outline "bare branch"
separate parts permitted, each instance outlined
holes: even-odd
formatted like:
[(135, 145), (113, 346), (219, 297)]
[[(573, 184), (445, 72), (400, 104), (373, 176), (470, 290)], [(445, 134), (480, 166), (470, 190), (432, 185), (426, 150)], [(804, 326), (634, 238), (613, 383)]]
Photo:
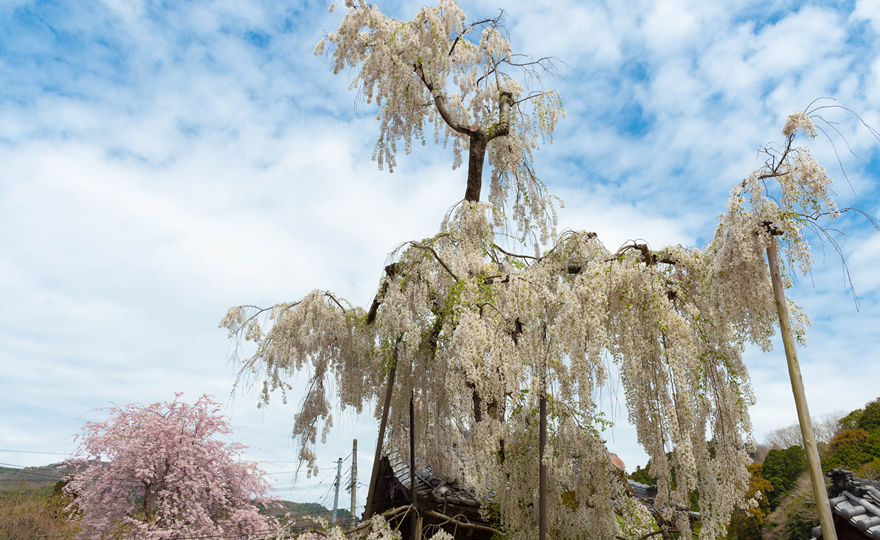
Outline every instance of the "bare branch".
[[(822, 132), (831, 144), (839, 165), (840, 169), (852, 191), (854, 195), (858, 196), (847, 175), (840, 157), (837, 151), (836, 146), (831, 138), (824, 129), (819, 126), (814, 124), (816, 128)], [(847, 147), (847, 148), (853, 156), (857, 157), (850, 147), (847, 140), (834, 125), (820, 116), (815, 116), (823, 121), (840, 135)]]
[(453, 53), (455, 48), (461, 37), (468, 34), (475, 26), (479, 26), (485, 24), (490, 24), (494, 27), (498, 27), (500, 24), (500, 22), (504, 15), (504, 9), (499, 9), (500, 13), (496, 18), (492, 19), (486, 19), (472, 23), (461, 33), (457, 36), (452, 45), (448, 54), (450, 57)]
[(535, 98), (541, 96), (545, 93), (541, 92), (536, 92), (526, 96), (526, 97), (514, 102), (513, 105), (518, 105), (518, 104)]
[(466, 528), (493, 534), (494, 535), (498, 535), (498, 530), (485, 526), (468, 522), (464, 516), (461, 517), (466, 521), (454, 517), (450, 517), (435, 511), (429, 510), (424, 510), (423, 514), (441, 519), (445, 518), (448, 520), (444, 523), (454, 523), (459, 527)]

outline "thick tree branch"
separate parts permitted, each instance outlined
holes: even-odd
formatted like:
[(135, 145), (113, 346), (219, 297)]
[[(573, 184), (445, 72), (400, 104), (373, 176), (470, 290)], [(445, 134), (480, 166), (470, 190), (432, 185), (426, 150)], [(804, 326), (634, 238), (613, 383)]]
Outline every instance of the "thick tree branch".
[[(443, 523), (454, 523), (459, 527), (471, 529), (478, 531), (482, 531), (490, 534), (497, 535), (498, 531), (490, 527), (485, 526), (464, 521), (455, 517), (446, 516), (445, 514), (430, 510), (425, 510), (423, 513), (432, 517), (443, 519), (445, 518), (447, 521)], [(465, 519), (464, 516), (461, 517)]]
[(501, 91), (499, 98), (499, 119), (497, 123), (492, 126), (489, 130), (487, 142), (495, 138), (508, 135), (510, 131), (510, 110), (512, 105), (514, 105), (512, 93), (505, 91)]
[(678, 261), (670, 256), (666, 253), (653, 251), (645, 244), (632, 243), (634, 244), (622, 246), (611, 258), (605, 260), (608, 262), (617, 260), (627, 251), (633, 249), (640, 251), (642, 262), (649, 266), (653, 266), (659, 263), (663, 263), (673, 265), (677, 264)]
[(470, 128), (454, 121), (445, 104), (445, 96), (435, 89), (434, 85), (428, 80), (424, 72), (423, 65), (419, 62), (413, 65), (413, 69), (430, 93), (432, 97), (436, 108), (441, 117), (448, 126), (455, 131), (467, 135), (471, 133)]
[(510, 109), (513, 102), (512, 93), (503, 90), (499, 96), (499, 120), (485, 131), (476, 126), (469, 126), (470, 138), (467, 185), (464, 200), (472, 202), (479, 202), (482, 183), (482, 174), (486, 150), (489, 143), (492, 139), (510, 134)]
[(505, 250), (496, 244), (493, 243), (493, 247), (504, 254), (513, 257), (519, 258), (530, 259), (536, 261), (542, 260), (543, 258), (526, 255), (522, 255), (509, 252)]
[(366, 319), (367, 326), (368, 325), (372, 324), (376, 318), (378, 309), (388, 291), (388, 280), (392, 279), (399, 269), (399, 263), (393, 263), (385, 267), (386, 278), (383, 282), (378, 293), (374, 298)]

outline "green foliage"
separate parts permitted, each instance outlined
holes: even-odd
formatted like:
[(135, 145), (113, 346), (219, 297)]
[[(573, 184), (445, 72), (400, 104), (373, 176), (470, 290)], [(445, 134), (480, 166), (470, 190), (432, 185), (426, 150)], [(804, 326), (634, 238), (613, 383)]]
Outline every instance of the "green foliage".
[[(800, 480), (794, 480), (806, 469), (804, 451), (799, 447), (792, 447), (786, 450), (771, 450), (764, 459), (763, 476), (777, 488), (782, 487), (782, 493), (772, 491), (769, 498), (774, 511), (765, 521), (762, 533), (764, 540), (802, 540), (811, 536), (811, 529), (819, 524), (808, 477), (804, 474)], [(821, 450), (823, 471), (827, 471), (833, 468), (841, 468), (853, 471), (855, 476), (880, 481), (880, 397), (860, 409), (854, 410), (839, 420), (840, 432)], [(737, 540), (743, 540), (746, 536), (738, 535)]]
[(774, 490), (773, 484), (763, 477), (762, 465), (753, 464), (748, 466), (750, 474), (750, 486), (746, 496), (757, 500), (758, 507), (738, 510), (733, 514), (727, 536), (728, 540), (762, 540), (761, 530), (767, 517), (771, 512), (768, 494)]
[(868, 438), (864, 441), (864, 452), (868, 455), (874, 458), (880, 458), (880, 429), (879, 429), (869, 434)]
[(880, 398), (879, 398), (867, 404), (864, 410), (860, 416), (857, 423), (857, 428), (863, 429), (869, 433), (880, 428)]
[(854, 471), (854, 476), (875, 481), (880, 481), (880, 458), (876, 458), (872, 461), (862, 465)]
[(786, 540), (801, 540), (812, 536), (811, 532), (813, 528), (819, 525), (819, 520), (810, 518), (810, 517), (795, 513), (796, 514), (791, 515), (786, 525)]
[(23, 486), (30, 490), (41, 488), (50, 488), (45, 492), (47, 497), (52, 490), (51, 488), (57, 479), (73, 472), (73, 469), (60, 463), (41, 466), (20, 468), (0, 467), (0, 492), (5, 491), (17, 491)]
[(854, 470), (863, 464), (872, 460), (871, 455), (866, 452), (865, 445), (869, 437), (868, 432), (862, 429), (857, 429), (853, 430), (847, 430), (839, 434), (833, 439), (829, 445), (829, 455), (823, 463), (823, 470), (827, 471), (833, 468), (841, 468)]
[(644, 469), (637, 465), (635, 470), (628, 476), (631, 480), (647, 485), (656, 485), (656, 477), (652, 476), (649, 471), (650, 467), (650, 460)]
[(827, 471), (833, 468), (842, 468), (858, 472), (856, 476), (872, 478), (876, 475), (874, 469), (880, 470), (880, 462), (876, 465), (870, 465), (880, 457), (880, 398), (866, 404), (865, 409), (856, 409), (840, 420), (840, 425), (845, 430), (841, 432), (829, 443), (827, 456), (822, 462), (823, 470)]
[(773, 485), (773, 489), (768, 496), (771, 509), (777, 508), (784, 496), (792, 490), (799, 477), (807, 470), (806, 456), (802, 446), (793, 446), (784, 450), (773, 449), (768, 452), (763, 462), (762, 475)]
[(65, 496), (53, 494), (53, 490), (49, 487), (32, 488), (23, 482), (17, 488), (0, 491), (0, 538), (26, 539), (35, 538), (69, 537), (75, 535), (77, 529), (68, 523), (65, 507), (69, 501)]
[(857, 429), (861, 417), (863, 413), (863, 409), (858, 409), (851, 412), (847, 415), (842, 418), (839, 423), (843, 431), (849, 430), (853, 430)]
[(795, 485), (789, 496), (783, 499), (778, 508), (766, 519), (762, 535), (765, 540), (803, 540), (811, 537), (811, 529), (819, 525), (818, 518), (809, 477), (804, 475)]
[[(276, 516), (282, 516), (289, 512), (292, 517), (320, 517), (329, 520), (333, 511), (318, 503), (300, 503), (281, 500), (271, 502), (268, 507), (265, 505), (259, 505), (261, 513)], [(350, 521), (351, 515), (349, 510), (348, 509), (337, 509), (337, 520), (344, 522)]]

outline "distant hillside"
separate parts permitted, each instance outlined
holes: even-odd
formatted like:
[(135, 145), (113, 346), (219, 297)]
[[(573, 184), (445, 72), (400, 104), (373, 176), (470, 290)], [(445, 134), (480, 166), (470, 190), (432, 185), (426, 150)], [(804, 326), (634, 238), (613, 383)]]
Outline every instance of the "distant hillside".
[[(332, 510), (326, 508), (318, 503), (299, 503), (288, 501), (275, 501), (281, 505), (276, 504), (274, 508), (270, 508), (267, 513), (276, 516), (282, 516), (289, 512), (293, 518), (312, 517), (320, 517), (329, 520), (332, 516)], [(351, 520), (351, 515), (349, 510), (341, 509), (337, 509), (337, 520), (345, 522)]]
[(0, 467), (0, 491), (5, 491), (24, 488), (39, 490), (45, 488), (53, 488), (55, 483), (74, 470), (70, 467), (65, 467), (60, 463), (37, 467), (16, 468), (4, 467)]
[[(46, 496), (50, 496), (56, 483), (67, 475), (73, 472), (73, 468), (64, 466), (60, 463), (43, 466), (20, 468), (0, 467), (0, 492), (24, 489), (40, 492)], [(300, 503), (288, 501), (277, 501), (273, 508), (267, 510), (263, 508), (263, 512), (276, 516), (284, 516), (288, 511), (293, 519), (321, 517), (329, 521), (332, 516), (332, 511), (318, 503)], [(338, 521), (347, 522), (352, 518), (349, 510), (340, 509), (336, 512)]]

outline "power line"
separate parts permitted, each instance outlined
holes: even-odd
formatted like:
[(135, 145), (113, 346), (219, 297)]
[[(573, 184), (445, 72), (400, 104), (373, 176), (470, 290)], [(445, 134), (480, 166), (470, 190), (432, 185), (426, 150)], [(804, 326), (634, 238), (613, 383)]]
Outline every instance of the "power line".
[(292, 486), (284, 488), (277, 488), (273, 490), (275, 491), (293, 491), (310, 488), (314, 488), (321, 484), (308, 484), (306, 485), (296, 486)]
[[(0, 466), (17, 468), (14, 470), (0, 471), (0, 475), (4, 474), (25, 477), (25, 479), (19, 481), (36, 482), (49, 480), (60, 481), (67, 480), (69, 476), (73, 475), (75, 481), (77, 474), (76, 472), (69, 473), (62, 476), (51, 476), (28, 470), (24, 470), (31, 468), (26, 466), (4, 463), (0, 463)], [(91, 485), (112, 486), (119, 486), (129, 488), (140, 488), (144, 487), (143, 483), (133, 480), (129, 483), (113, 482), (102, 482), (91, 480), (85, 484)], [(239, 474), (234, 477), (243, 477), (247, 474)]]
[(324, 483), (333, 473), (329, 474), (331, 475), (328, 475), (317, 484), (313, 487), (295, 502), (299, 503), (300, 502), (313, 490), (320, 485)]
[(71, 453), (45, 452), (35, 451), (16, 450), (0, 449), (0, 452), (15, 453), (39, 454), (56, 455), (61, 455), (70, 456), (73, 454)]
[[(48, 455), (60, 455), (73, 457), (75, 451), (65, 453), (59, 452), (40, 451), (22, 450), (0, 449), (0, 452)], [(264, 463), (301, 463), (301, 460), (243, 460), (247, 462)], [(323, 464), (336, 464), (337, 460), (317, 460), (316, 463)], [(343, 460), (346, 461), (351, 455), (351, 454)]]

